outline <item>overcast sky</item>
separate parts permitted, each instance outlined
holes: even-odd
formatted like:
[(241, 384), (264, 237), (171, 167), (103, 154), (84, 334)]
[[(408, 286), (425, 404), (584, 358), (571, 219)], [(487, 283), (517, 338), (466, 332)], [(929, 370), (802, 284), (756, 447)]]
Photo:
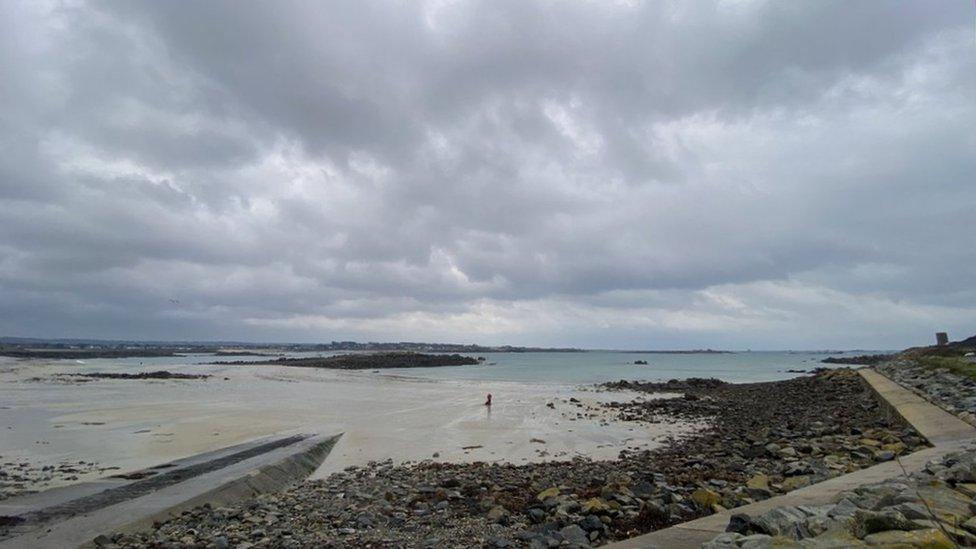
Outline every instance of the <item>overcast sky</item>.
[(56, 2), (0, 1), (0, 336), (258, 340), (263, 341), (408, 340), (627, 348), (898, 348), (931, 341), (938, 329), (957, 339), (976, 333), (976, 16), (971, 1), (530, 2), (525, 0), (397, 2)]

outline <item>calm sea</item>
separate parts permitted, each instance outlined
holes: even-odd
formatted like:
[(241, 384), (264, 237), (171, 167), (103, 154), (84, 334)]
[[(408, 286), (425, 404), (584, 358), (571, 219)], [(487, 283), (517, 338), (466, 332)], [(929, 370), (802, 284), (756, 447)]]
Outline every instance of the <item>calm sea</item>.
[[(624, 379), (661, 380), (694, 377), (712, 377), (731, 382), (750, 382), (786, 379), (801, 375), (787, 370), (809, 370), (824, 366), (819, 360), (838, 353), (808, 352), (758, 352), (671, 354), (590, 351), (575, 353), (484, 353), (471, 356), (483, 356), (487, 359), (481, 365), (450, 367), (376, 370), (364, 373), (451, 380), (473, 380), (587, 384)], [(211, 355), (189, 355), (180, 357), (109, 359), (85, 360), (85, 370), (96, 369), (123, 371), (129, 368), (156, 368), (182, 366), (179, 371), (190, 371), (189, 366), (218, 371), (239, 366), (205, 366), (200, 363), (212, 361), (257, 360), (254, 356), (215, 357)], [(291, 353), (287, 356), (318, 356), (320, 353)], [(884, 351), (859, 351), (851, 354), (871, 354)], [(635, 360), (647, 361), (648, 365), (634, 365)], [(342, 353), (321, 353), (322, 357)]]

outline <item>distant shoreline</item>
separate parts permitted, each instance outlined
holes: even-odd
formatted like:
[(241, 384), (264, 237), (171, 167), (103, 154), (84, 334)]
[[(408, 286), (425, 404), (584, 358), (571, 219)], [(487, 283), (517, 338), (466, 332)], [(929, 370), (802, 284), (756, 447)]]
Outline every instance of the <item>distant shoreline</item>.
[[(273, 347), (256, 347), (245, 350), (234, 351), (221, 349), (175, 347), (171, 348), (81, 348), (31, 348), (20, 346), (0, 346), (0, 356), (27, 359), (62, 359), (131, 358), (178, 357), (190, 354), (211, 354), (217, 357), (236, 356), (279, 357), (286, 352), (338, 352), (372, 354), (418, 352), (411, 348), (372, 349), (309, 351), (285, 350)], [(513, 348), (502, 350), (487, 348), (479, 350), (453, 350), (449, 349), (426, 351), (429, 355), (460, 354), (510, 353), (517, 354), (542, 353), (598, 353), (605, 352), (627, 354), (683, 355), (714, 354), (734, 354), (739, 351), (711, 350), (611, 350), (571, 349), (519, 349)]]
[(0, 337), (0, 355), (18, 358), (61, 359), (157, 357), (178, 356), (188, 354), (213, 354), (217, 356), (274, 356), (286, 353), (381, 352), (406, 352), (439, 354), (450, 353), (473, 354), (500, 353), (581, 353), (614, 352), (628, 354), (731, 354), (738, 351), (706, 349), (678, 350), (631, 350), (533, 347), (509, 346), (487, 346), (472, 344), (397, 342), (386, 343), (376, 342), (361, 343), (348, 341), (317, 344), (293, 344), (218, 342), (176, 342), (58, 339)]
[(171, 357), (184, 356), (180, 353), (186, 352), (172, 349), (37, 349), (0, 347), (0, 356), (29, 359), (83, 359), (104, 358)]
[(161, 357), (189, 354), (213, 354), (219, 356), (278, 356), (288, 353), (409, 352), (439, 354), (451, 353), (472, 354), (503, 353), (608, 353), (662, 355), (713, 355), (755, 352), (776, 352), (826, 354), (877, 353), (881, 350), (854, 349), (838, 350), (809, 349), (777, 350), (735, 350), (704, 348), (692, 349), (625, 349), (558, 347), (530, 347), (526, 346), (412, 342), (375, 342), (333, 341), (329, 343), (278, 343), (268, 342), (252, 343), (236, 341), (180, 341), (79, 339), (61, 338), (33, 338), (0, 336), (0, 356), (55, 359)]

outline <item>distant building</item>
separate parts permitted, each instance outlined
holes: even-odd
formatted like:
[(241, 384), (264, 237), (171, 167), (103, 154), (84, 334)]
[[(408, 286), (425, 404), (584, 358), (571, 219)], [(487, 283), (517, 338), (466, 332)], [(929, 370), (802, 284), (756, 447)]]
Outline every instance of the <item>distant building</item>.
[(948, 337), (946, 332), (937, 332), (936, 334), (937, 346), (944, 346), (948, 344)]

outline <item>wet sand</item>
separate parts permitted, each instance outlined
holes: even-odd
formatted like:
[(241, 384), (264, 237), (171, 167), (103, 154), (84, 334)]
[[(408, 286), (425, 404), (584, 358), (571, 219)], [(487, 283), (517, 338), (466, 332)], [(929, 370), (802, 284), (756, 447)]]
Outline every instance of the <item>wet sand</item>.
[[(36, 467), (71, 460), (83, 460), (129, 471), (263, 436), (283, 432), (346, 433), (315, 477), (321, 477), (345, 467), (390, 458), (396, 462), (430, 459), (453, 462), (496, 461), (523, 463), (583, 456), (614, 459), (623, 448), (654, 448), (669, 436), (681, 436), (697, 429), (692, 423), (679, 423), (637, 427), (632, 423), (605, 420), (605, 416), (576, 418), (581, 409), (567, 402), (572, 397), (589, 404), (601, 400), (628, 400), (637, 395), (588, 391), (568, 385), (467, 381), (432, 381), (377, 373), (312, 370), (273, 366), (181, 365), (167, 367), (171, 371), (214, 376), (205, 380), (95, 380), (77, 384), (54, 378), (55, 374), (107, 371), (104, 363), (94, 367), (69, 361), (24, 361), (0, 360), (0, 450), (3, 460), (26, 460)], [(482, 405), (485, 395), (492, 392), (494, 405), (489, 409)], [(97, 472), (71, 479), (75, 482), (99, 476)], [(44, 488), (68, 482), (54, 478)], [(117, 370), (134, 373), (142, 370), (128, 366)], [(160, 369), (156, 364), (143, 370)]]

